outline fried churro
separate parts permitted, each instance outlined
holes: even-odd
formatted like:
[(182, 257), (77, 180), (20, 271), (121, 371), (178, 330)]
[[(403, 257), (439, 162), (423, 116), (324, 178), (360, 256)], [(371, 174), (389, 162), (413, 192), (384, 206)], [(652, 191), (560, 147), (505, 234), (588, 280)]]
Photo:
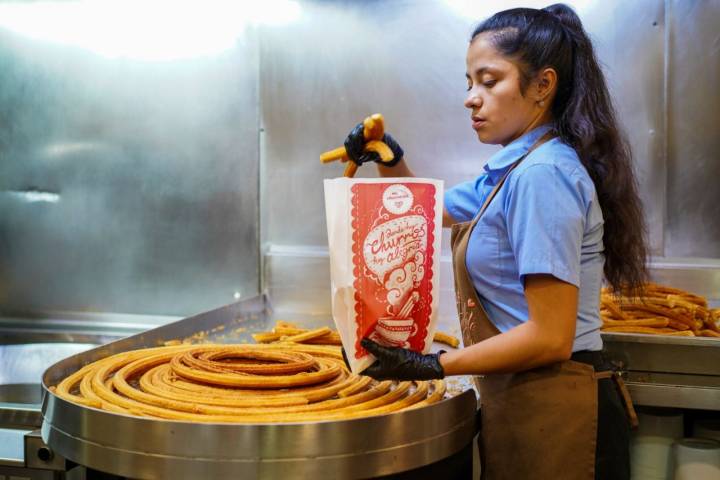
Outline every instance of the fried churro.
[(720, 320), (715, 313), (715, 309), (709, 308), (707, 301), (704, 297), (679, 289), (653, 283), (646, 283), (640, 290), (641, 294), (637, 296), (619, 295), (607, 288), (602, 289), (600, 311), (603, 322), (602, 331), (611, 332), (639, 333), (682, 336), (702, 336), (720, 338)]
[[(380, 382), (350, 373), (343, 362), (339, 347), (282, 342), (269, 344), (205, 345), (176, 345), (123, 352), (89, 364), (67, 377), (51, 390), (62, 399), (89, 407), (138, 416), (200, 422), (273, 423), (353, 418), (394, 412), (439, 401), (445, 393), (444, 382)], [(304, 335), (315, 339), (331, 332), (326, 327)]]

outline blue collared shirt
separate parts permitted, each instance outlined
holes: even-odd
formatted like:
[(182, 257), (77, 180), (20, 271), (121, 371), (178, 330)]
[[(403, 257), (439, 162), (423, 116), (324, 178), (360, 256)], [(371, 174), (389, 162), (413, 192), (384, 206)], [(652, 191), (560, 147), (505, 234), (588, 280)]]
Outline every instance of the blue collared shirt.
[[(604, 264), (603, 219), (594, 184), (575, 151), (556, 137), (531, 152), (510, 174), (472, 232), (468, 245), (466, 264), (470, 277), (491, 320), (500, 331), (504, 332), (528, 320), (528, 305), (524, 293), (524, 276), (530, 274), (549, 274), (579, 288), (579, 307), (573, 351), (601, 349), (599, 299)], [(465, 182), (445, 192), (445, 208), (457, 222), (471, 221), (478, 212), (486, 197), (514, 162), (527, 152), (532, 145), (550, 129), (550, 125), (543, 125), (517, 139), (492, 156), (484, 167), (485, 172), (473, 181)]]

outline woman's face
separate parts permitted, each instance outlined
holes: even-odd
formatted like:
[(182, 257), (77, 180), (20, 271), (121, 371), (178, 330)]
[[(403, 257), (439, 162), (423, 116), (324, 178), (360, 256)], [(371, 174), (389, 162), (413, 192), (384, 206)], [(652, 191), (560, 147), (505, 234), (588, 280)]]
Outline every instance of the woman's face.
[(470, 44), (467, 54), (467, 63), (468, 95), (464, 104), (471, 112), (472, 127), (476, 132), (480, 141), (484, 143), (506, 145), (538, 125), (539, 118), (542, 114), (537, 104), (537, 100), (527, 95), (523, 96), (520, 85), (520, 71), (516, 65), (497, 51), (490, 41), (488, 34), (480, 34)]

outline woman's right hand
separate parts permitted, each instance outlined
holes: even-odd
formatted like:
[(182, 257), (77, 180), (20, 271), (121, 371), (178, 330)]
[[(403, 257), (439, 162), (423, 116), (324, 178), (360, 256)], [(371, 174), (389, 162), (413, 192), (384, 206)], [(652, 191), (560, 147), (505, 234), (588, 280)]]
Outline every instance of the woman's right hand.
[[(386, 143), (393, 153), (393, 160), (389, 162), (381, 162), (378, 152), (370, 151), (365, 151), (365, 146), (367, 142), (364, 135), (364, 124), (360, 123), (354, 127), (345, 140), (344, 145), (348, 158), (359, 166), (363, 163), (372, 161), (377, 163), (378, 171), (380, 177), (414, 177), (413, 173), (405, 162), (403, 149), (400, 146), (389, 134), (384, 134), (382, 141)], [(457, 222), (449, 213), (445, 208), (443, 211), (443, 226), (448, 228)]]
[(365, 140), (364, 129), (364, 124), (361, 122), (354, 127), (345, 139), (344, 144), (348, 158), (359, 166), (367, 162), (372, 161), (387, 167), (393, 167), (399, 163), (402, 159), (404, 154), (403, 150), (397, 142), (388, 133), (384, 134), (381, 140), (389, 147), (393, 154), (393, 159), (388, 162), (383, 162), (377, 152), (365, 150), (366, 143), (370, 140)]

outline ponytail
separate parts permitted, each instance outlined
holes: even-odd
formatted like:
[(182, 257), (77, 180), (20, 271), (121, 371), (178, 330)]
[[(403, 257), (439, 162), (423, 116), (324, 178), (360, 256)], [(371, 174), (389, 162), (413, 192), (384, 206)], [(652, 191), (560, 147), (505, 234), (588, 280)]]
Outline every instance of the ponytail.
[(642, 208), (632, 164), (631, 150), (618, 125), (604, 76), (597, 60), (593, 46), (576, 13), (565, 4), (555, 4), (541, 10), (521, 8), (501, 11), (480, 24), (473, 33), (472, 39), (484, 32), (491, 34), (491, 41), (497, 50), (515, 61), (521, 72), (521, 89), (524, 93), (531, 80), (544, 68), (551, 67), (558, 73), (558, 87), (552, 107), (556, 131), (563, 142), (574, 148), (594, 183), (605, 222), (603, 239), (605, 250), (604, 276), (608, 284), (616, 291), (638, 291), (647, 277), (645, 231)]

